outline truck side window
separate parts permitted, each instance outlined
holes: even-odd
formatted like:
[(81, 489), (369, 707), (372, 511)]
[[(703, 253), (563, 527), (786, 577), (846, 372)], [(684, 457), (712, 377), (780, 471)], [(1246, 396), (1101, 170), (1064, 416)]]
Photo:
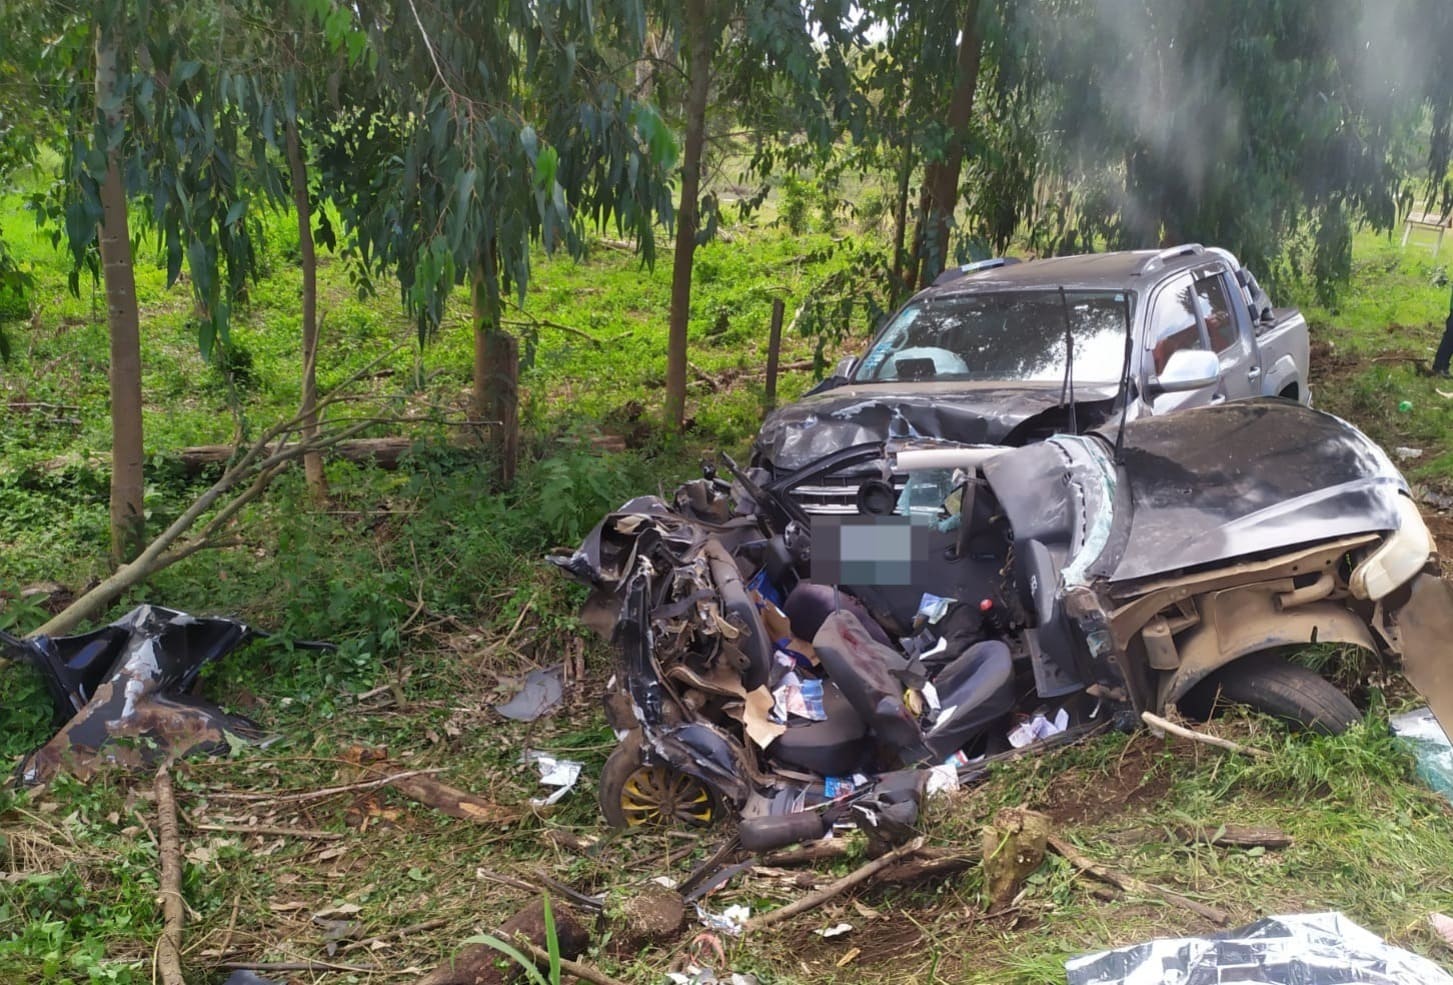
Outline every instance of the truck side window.
[(1197, 316), (1197, 297), (1190, 277), (1176, 281), (1161, 291), (1155, 302), (1151, 317), (1149, 341), (1156, 374), (1162, 372), (1171, 355), (1176, 351), (1203, 348)]
[(1219, 354), (1235, 346), (1239, 341), (1239, 331), (1228, 302), (1222, 274), (1214, 274), (1195, 281), (1195, 290), (1201, 313), (1204, 319), (1212, 349)]

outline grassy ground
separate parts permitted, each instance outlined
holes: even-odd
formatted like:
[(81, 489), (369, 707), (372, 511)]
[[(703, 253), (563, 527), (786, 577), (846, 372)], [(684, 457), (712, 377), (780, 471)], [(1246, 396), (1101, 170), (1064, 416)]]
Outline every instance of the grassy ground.
[[(330, 638), (343, 644), (333, 655), (257, 645), (211, 671), (204, 691), (265, 724), (278, 741), (226, 760), (183, 763), (177, 775), (186, 846), (187, 966), (199, 982), (224, 960), (331, 961), (361, 970), (276, 975), (295, 982), (385, 981), (434, 966), (470, 934), (496, 925), (533, 897), (498, 877), (608, 894), (607, 910), (657, 875), (683, 876), (720, 836), (654, 832), (609, 838), (596, 817), (594, 780), (614, 741), (595, 707), (610, 656), (577, 622), (578, 595), (535, 562), (551, 546), (573, 543), (609, 506), (687, 475), (706, 448), (742, 451), (758, 419), (766, 320), (773, 296), (794, 304), (847, 262), (841, 230), (791, 237), (774, 228), (739, 228), (701, 254), (692, 322), (692, 431), (684, 443), (661, 442), (650, 429), (663, 378), (667, 275), (604, 243), (587, 263), (543, 261), (516, 329), (539, 339), (523, 377), (531, 459), (512, 492), (489, 493), (487, 464), (428, 440), (394, 473), (333, 463), (330, 506), (313, 510), (294, 475), (246, 515), (247, 546), (190, 558), (132, 596), (196, 611), (231, 612), (293, 638)], [(1288, 738), (1260, 721), (1229, 720), (1219, 729), (1277, 753), (1270, 761), (1243, 760), (1144, 736), (1108, 738), (1000, 770), (983, 786), (934, 803), (924, 827), (933, 845), (978, 844), (980, 826), (1002, 805), (1039, 807), (1093, 858), (1250, 920), (1265, 913), (1337, 908), (1393, 941), (1446, 960), (1424, 917), (1453, 907), (1453, 811), (1415, 780), (1410, 759), (1386, 734), (1382, 692), (1374, 691), (1368, 725), (1338, 739)], [(727, 962), (766, 981), (1060, 982), (1065, 956), (1152, 936), (1213, 930), (1195, 915), (1131, 893), (1102, 900), (1099, 887), (1051, 857), (1008, 912), (986, 914), (976, 871), (936, 884), (864, 892), (744, 942), (725, 941)], [(105, 333), (98, 297), (69, 298), (50, 246), (13, 207), (0, 222), (42, 279), (37, 313), (6, 328), (16, 352), (0, 380), (0, 625), (22, 631), (103, 570), (106, 494)], [(147, 778), (109, 775), (85, 784), (63, 780), (38, 793), (0, 793), (0, 982), (148, 982), (157, 932), (155, 818)], [(150, 263), (138, 264), (146, 349), (147, 445), (155, 460), (147, 496), (154, 524), (177, 512), (197, 487), (167, 462), (174, 447), (226, 440), (285, 414), (296, 400), (296, 245), (283, 218), (268, 223), (270, 269), (238, 327), (231, 377), (197, 357), (184, 290), (167, 290)], [(1317, 344), (1316, 403), (1359, 423), (1385, 444), (1423, 449), (1402, 464), (1427, 493), (1449, 490), (1448, 402), (1413, 364), (1431, 358), (1448, 300), (1428, 251), (1359, 237), (1355, 278), (1334, 309), (1309, 309)], [(363, 403), (416, 418), (420, 437), (437, 440), (460, 410), (469, 370), (468, 333), (456, 318), (422, 354), (392, 348), (411, 331), (389, 297), (359, 301), (338, 264), (325, 268), (325, 386), (383, 356)], [(298, 801), (291, 796), (368, 777), (384, 758), (400, 768), (432, 769), (497, 806), (484, 824), (452, 819), (388, 791), (366, 790)], [(560, 712), (531, 726), (503, 721), (491, 708), (530, 666), (562, 661), (581, 669)], [(35, 679), (0, 666), (0, 753), (12, 762), (49, 732)], [(777, 906), (856, 863), (852, 858), (806, 875), (755, 874), (714, 895), (706, 905)], [(1169, 827), (1274, 824), (1294, 838), (1282, 852), (1191, 847), (1162, 837)], [(591, 961), (626, 981), (655, 981), (687, 945), (632, 950), (600, 934)], [(543, 748), (586, 763), (578, 789), (552, 809), (529, 805), (541, 788), (520, 753)], [(351, 940), (442, 920), (373, 949), (329, 952), (326, 936), (340, 918)], [(242, 824), (297, 827), (342, 837), (296, 837), (212, 830)], [(598, 432), (624, 437), (628, 450), (602, 456), (589, 443)], [(809, 358), (812, 341), (790, 337), (787, 361)], [(842, 921), (855, 930), (830, 940), (810, 932)], [(811, 381), (797, 372), (781, 388), (789, 398)], [(21, 587), (43, 580), (49, 593), (21, 597)]]

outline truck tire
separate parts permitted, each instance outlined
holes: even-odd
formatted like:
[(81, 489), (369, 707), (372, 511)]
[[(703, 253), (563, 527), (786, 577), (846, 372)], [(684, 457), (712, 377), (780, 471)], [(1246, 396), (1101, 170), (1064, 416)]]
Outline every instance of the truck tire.
[(718, 800), (713, 791), (699, 780), (667, 765), (647, 765), (643, 763), (638, 733), (632, 733), (613, 750), (602, 771), (599, 787), (599, 803), (603, 817), (610, 826), (618, 828), (678, 824), (694, 827), (706, 827), (720, 816)]
[(1234, 702), (1285, 721), (1295, 728), (1331, 735), (1339, 734), (1362, 719), (1361, 714), (1346, 695), (1317, 673), (1273, 653), (1251, 654), (1215, 671), (1192, 689), (1180, 703), (1185, 711), (1203, 719), (1210, 716), (1218, 705)]

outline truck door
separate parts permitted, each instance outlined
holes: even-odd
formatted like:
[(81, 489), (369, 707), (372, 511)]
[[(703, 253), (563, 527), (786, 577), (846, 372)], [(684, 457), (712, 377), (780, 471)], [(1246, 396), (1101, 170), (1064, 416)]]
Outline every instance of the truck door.
[(1261, 395), (1261, 370), (1258, 351), (1239, 289), (1233, 292), (1225, 271), (1218, 267), (1196, 272), (1194, 287), (1198, 313), (1204, 326), (1209, 347), (1218, 355), (1222, 382), (1222, 392), (1229, 400)]
[[(1184, 349), (1209, 349), (1204, 322), (1199, 313), (1200, 301), (1193, 275), (1185, 273), (1168, 280), (1155, 295), (1152, 302), (1142, 362), (1142, 382), (1147, 383), (1154, 380), (1174, 352)], [(1180, 408), (1198, 406), (1226, 399), (1222, 381), (1198, 390), (1161, 394), (1150, 404), (1153, 414), (1163, 414)]]

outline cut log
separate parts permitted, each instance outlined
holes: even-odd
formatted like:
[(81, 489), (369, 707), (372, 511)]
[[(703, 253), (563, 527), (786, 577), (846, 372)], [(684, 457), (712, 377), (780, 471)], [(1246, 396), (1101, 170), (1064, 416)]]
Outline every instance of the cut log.
[[(404, 437), (383, 437), (379, 438), (363, 438), (344, 441), (327, 451), (327, 455), (357, 462), (371, 462), (381, 468), (390, 469), (396, 468), (400, 459), (413, 446), (413, 439)], [(221, 444), (185, 447), (173, 453), (187, 474), (195, 474), (208, 467), (224, 465), (238, 452), (234, 445)]]

